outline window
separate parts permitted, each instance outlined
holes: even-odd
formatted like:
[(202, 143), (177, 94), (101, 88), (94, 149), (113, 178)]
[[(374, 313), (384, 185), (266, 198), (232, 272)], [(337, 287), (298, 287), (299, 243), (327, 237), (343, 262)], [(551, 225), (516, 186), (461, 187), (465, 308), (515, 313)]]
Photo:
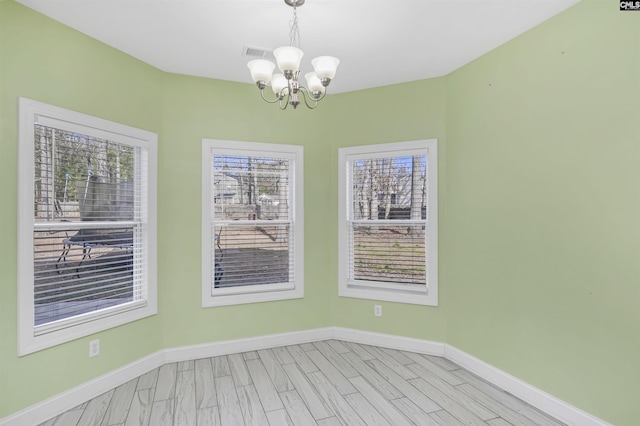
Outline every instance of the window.
[(299, 146), (213, 140), (203, 139), (203, 202), (202, 206), (203, 248), (203, 307), (299, 298), (304, 297), (303, 265), (303, 149)]
[(437, 253), (438, 247), (437, 226), (437, 139), (343, 148), (339, 149), (339, 291), (340, 296), (437, 306)]
[(30, 100), (21, 98), (19, 106), (20, 122), (19, 134), (18, 233), (19, 355), (24, 355), (157, 313), (155, 273), (156, 255), (155, 187), (157, 140), (156, 134)]

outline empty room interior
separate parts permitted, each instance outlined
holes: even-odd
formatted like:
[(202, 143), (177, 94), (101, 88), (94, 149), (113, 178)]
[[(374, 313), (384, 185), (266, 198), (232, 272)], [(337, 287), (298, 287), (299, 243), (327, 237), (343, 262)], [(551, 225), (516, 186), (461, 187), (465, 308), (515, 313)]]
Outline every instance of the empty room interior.
[[(358, 1), (308, 0), (292, 7), (283, 1), (90, 2), (0, 1), (0, 254), (0, 425), (37, 426), (155, 369), (181, 364), (197, 360), (243, 354), (250, 373), (297, 355), (319, 368), (282, 366), (291, 381), (315, 390), (329, 411), (317, 416), (302, 393), (316, 425), (350, 424), (344, 411), (374, 404), (386, 422), (371, 423), (361, 414), (353, 424), (401, 424), (383, 408), (403, 405), (378, 392), (366, 403), (331, 381), (332, 365), (382, 373), (406, 359), (407, 379), (393, 386), (404, 396), (426, 395), (441, 382), (424, 384), (416, 359), (437, 371), (461, 367), (459, 390), (469, 389), (478, 376), (566, 425), (640, 425), (640, 11), (613, 0), (552, 1)], [(246, 64), (254, 58), (243, 47), (273, 48), (297, 41), (304, 52), (302, 76), (315, 55), (335, 55), (340, 61), (335, 74), (315, 68), (319, 83), (287, 76), (278, 94), (275, 76), (251, 75)], [(296, 393), (280, 393), (285, 408), (270, 413), (255, 382), (269, 424), (295, 424)], [(437, 424), (470, 424), (453, 409), (441, 415), (411, 400)], [(355, 373), (346, 380), (363, 394), (376, 383)], [(483, 425), (520, 424), (498, 414), (481, 417)], [(468, 399), (492, 411), (471, 393), (458, 402), (455, 396), (440, 397), (456, 408)], [(396, 32), (413, 48), (393, 48), (386, 39)], [(456, 39), (427, 32), (435, 25), (455, 29)], [(173, 405), (172, 424), (194, 424)], [(231, 424), (222, 405), (210, 424)], [(527, 28), (515, 29), (509, 15), (529, 17)], [(495, 39), (482, 48), (478, 41), (490, 25)], [(242, 29), (250, 26), (266, 35), (247, 40)], [(200, 35), (204, 42), (182, 45), (184, 35)], [(154, 7), (166, 7), (164, 21), (155, 21)], [(409, 424), (421, 424), (406, 412), (396, 417)], [(445, 10), (450, 23), (426, 14)], [(381, 15), (390, 2), (403, 11)], [(72, 424), (121, 424), (102, 419)], [(425, 16), (407, 23), (407, 10)], [(496, 20), (473, 24), (474, 15)], [(213, 34), (217, 51), (205, 50)], [(199, 6), (206, 12), (184, 21)], [(437, 61), (449, 50), (447, 68)]]

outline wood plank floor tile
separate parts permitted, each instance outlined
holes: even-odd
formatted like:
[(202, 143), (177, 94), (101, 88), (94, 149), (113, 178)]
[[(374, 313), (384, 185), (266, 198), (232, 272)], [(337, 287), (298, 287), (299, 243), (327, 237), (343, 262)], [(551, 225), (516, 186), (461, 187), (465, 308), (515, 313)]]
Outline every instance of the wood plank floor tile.
[(154, 395), (154, 402), (162, 400), (173, 399), (175, 395), (175, 385), (177, 374), (177, 363), (170, 363), (162, 366), (159, 370), (155, 394)]
[(492, 426), (513, 426), (513, 424), (501, 418), (498, 418), (494, 419), (487, 421), (488, 424)]
[(361, 395), (363, 395), (373, 406), (378, 408), (381, 413), (388, 421), (392, 426), (410, 426), (413, 424), (398, 410), (393, 405), (393, 404), (386, 399), (373, 388), (373, 386), (362, 377), (359, 376), (354, 378), (350, 379), (351, 382)]
[(297, 364), (290, 364), (283, 367), (294, 387), (309, 409), (311, 413), (316, 420), (332, 416), (333, 413), (326, 404), (323, 399), (319, 397), (311, 383), (308, 380), (306, 375), (298, 368)]
[(282, 365), (278, 362), (271, 348), (266, 350), (259, 350), (258, 354), (266, 371), (278, 392), (282, 392), (291, 390), (295, 390), (283, 369)]
[(394, 358), (396, 361), (403, 365), (405, 365), (414, 363), (414, 361), (407, 357), (403, 351), (387, 348), (380, 347), (379, 350)]
[(316, 342), (315, 345), (325, 358), (332, 364), (336, 367), (341, 374), (348, 378), (357, 377), (359, 374), (338, 352), (334, 351), (332, 347), (326, 342)]
[(379, 360), (401, 377), (406, 380), (412, 379), (420, 377), (407, 368), (401, 363), (380, 348), (374, 347), (372, 346), (366, 349)]
[(404, 397), (402, 398), (395, 399), (390, 402), (396, 407), (396, 408), (412, 421), (415, 425), (422, 426), (439, 426), (438, 422), (431, 418), (428, 413), (423, 410), (417, 405), (408, 398)]
[(212, 407), (208, 407), (197, 409), (196, 418), (196, 426), (221, 426), (219, 412), (217, 405)]
[(283, 347), (276, 347), (278, 348), (273, 348), (271, 349), (277, 360), (281, 365), (290, 364), (295, 362), (295, 361), (291, 355), (287, 350), (287, 348)]
[(195, 373), (194, 369), (188, 369), (177, 372), (175, 405), (174, 414), (174, 426), (191, 426), (196, 424), (196, 410), (195, 379)]
[(151, 415), (149, 423), (150, 426), (173, 426), (173, 419), (174, 399), (164, 399), (159, 401), (155, 401), (152, 406)]
[(396, 426), (387, 421), (387, 420), (362, 394), (358, 393), (354, 393), (343, 396), (355, 411), (363, 420), (367, 426)]
[(137, 385), (138, 380), (137, 378), (119, 386), (115, 389), (107, 410), (101, 424), (104, 426), (112, 426), (121, 424), (126, 421), (127, 413), (130, 407)]
[(337, 340), (328, 340), (326, 341), (333, 350), (340, 354), (343, 353), (350, 352), (350, 350), (344, 343), (344, 342)]
[(266, 411), (266, 415), (270, 426), (297, 426), (293, 422), (285, 409), (276, 410), (267, 412)]
[(364, 346), (360, 344), (349, 342), (345, 342), (345, 346), (347, 346), (350, 350), (356, 354), (363, 360), (368, 360), (375, 359), (375, 356), (368, 352)]
[[(466, 407), (460, 404), (454, 399), (445, 394), (422, 378), (409, 380), (413, 386), (419, 390), (426, 396), (428, 395), (430, 399), (449, 413), (460, 420), (466, 425), (479, 426), (487, 425), (478, 415)], [(492, 413), (491, 412), (490, 418), (494, 418), (499, 417)]]
[(287, 391), (285, 392), (281, 392), (280, 395), (286, 410), (293, 424), (297, 426), (299, 425), (304, 426), (312, 426), (316, 425), (316, 422), (297, 391)]
[(254, 359), (258, 359), (259, 357), (257, 351), (250, 351), (242, 353), (244, 359), (247, 360)]
[(460, 378), (453, 374), (449, 371), (434, 363), (427, 357), (419, 354), (406, 352), (405, 355), (417, 364), (441, 379), (454, 386), (464, 383)]
[(51, 420), (41, 425), (43, 426), (76, 426), (78, 423), (83, 413), (84, 408), (79, 409), (70, 410)]
[(114, 389), (91, 400), (84, 409), (82, 415), (78, 421), (77, 426), (95, 426), (100, 424), (107, 410), (112, 397), (114, 393)]
[(388, 367), (378, 360), (364, 361), (370, 365), (383, 377), (402, 393), (427, 413), (441, 409), (435, 402), (417, 389), (411, 384), (405, 380)]
[(463, 426), (466, 425), (445, 410), (441, 410), (429, 414), (429, 416), (441, 426)]
[(158, 376), (160, 368), (156, 368), (140, 376), (137, 385), (136, 390), (155, 388), (157, 383)]
[(478, 389), (488, 396), (494, 399), (512, 410), (521, 414), (540, 426), (561, 426), (563, 424), (512, 395), (492, 385), (476, 376), (468, 371), (463, 369), (459, 369), (452, 372), (467, 383)]
[(526, 417), (491, 398), (487, 396), (476, 388), (468, 384), (464, 384), (457, 387), (458, 390), (475, 399), (486, 406), (509, 423), (514, 425), (525, 426), (533, 426), (537, 425), (536, 423)]
[(217, 401), (214, 383), (214, 376), (212, 363), (210, 358), (205, 358), (203, 359), (199, 359), (195, 361), (195, 382), (196, 408), (199, 409), (209, 407), (217, 406)]
[[(480, 402), (466, 394), (461, 392), (459, 388), (451, 385), (446, 382), (425, 369), (421, 365), (413, 364), (408, 367), (421, 376), (423, 381), (430, 387), (432, 387), (465, 408), (474, 413), (485, 421), (499, 416), (498, 415)], [(427, 393), (430, 395), (436, 391), (434, 391)]]
[(39, 425), (44, 426), (276, 426), (357, 426), (363, 425), (424, 426), (455, 426), (466, 425), (503, 426), (563, 426), (560, 422), (510, 394), (490, 384), (444, 358), (336, 340), (257, 350), (167, 364), (146, 373)]
[(311, 343), (303, 343), (299, 345), (301, 346), (303, 350), (307, 351), (312, 350), (316, 350), (315, 346)]
[(155, 387), (145, 389), (137, 390), (133, 397), (126, 419), (125, 426), (150, 426), (150, 421), (153, 402), (153, 398), (155, 390)]
[(231, 372), (234, 382), (237, 387), (244, 386), (252, 384), (252, 381), (246, 366), (244, 358), (241, 354), (233, 354), (227, 356)]
[(244, 425), (242, 413), (235, 388), (233, 380), (231, 376), (225, 376), (221, 377), (215, 378), (215, 385), (218, 403), (221, 425), (222, 426), (231, 426)]
[(317, 420), (317, 425), (320, 426), (345, 426), (335, 417), (329, 417), (331, 418), (322, 419), (318, 421)]
[(256, 390), (253, 384), (235, 388), (237, 393), (244, 420), (244, 425), (249, 426), (268, 426), (268, 421)]
[(189, 361), (178, 362), (177, 367), (177, 371), (192, 370), (194, 369), (194, 361), (192, 360), (187, 360)]
[[(338, 390), (343, 395), (356, 392), (355, 388), (351, 384), (345, 376), (341, 374), (339, 370), (318, 350), (308, 351), (307, 354), (319, 369)], [(310, 373), (309, 376), (314, 373)]]
[(376, 390), (379, 393), (388, 400), (396, 399), (402, 397), (402, 393), (364, 361), (360, 357), (354, 353), (345, 353), (340, 355), (347, 360)]
[(304, 373), (308, 373), (318, 371), (318, 367), (314, 364), (300, 345), (293, 345), (286, 347), (288, 351), (297, 364)]
[(321, 371), (306, 375), (314, 386), (320, 396), (335, 415), (344, 425), (353, 426), (366, 426), (363, 421), (343, 396)]
[(231, 375), (231, 371), (228, 360), (226, 356), (211, 357), (212, 366), (213, 368), (214, 378), (222, 377)]
[(246, 361), (247, 366), (265, 411), (271, 411), (284, 408), (277, 391), (264, 366), (260, 359)]

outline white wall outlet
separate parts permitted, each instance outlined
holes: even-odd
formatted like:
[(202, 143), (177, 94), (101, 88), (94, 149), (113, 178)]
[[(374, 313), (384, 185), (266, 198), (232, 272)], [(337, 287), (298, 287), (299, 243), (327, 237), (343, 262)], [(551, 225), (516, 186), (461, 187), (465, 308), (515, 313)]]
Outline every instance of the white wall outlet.
[(100, 351), (100, 341), (101, 340), (97, 339), (89, 342), (89, 357), (94, 357), (98, 355), (99, 355)]
[(382, 306), (380, 305), (374, 305), (374, 315), (377, 317), (381, 317), (382, 315)]

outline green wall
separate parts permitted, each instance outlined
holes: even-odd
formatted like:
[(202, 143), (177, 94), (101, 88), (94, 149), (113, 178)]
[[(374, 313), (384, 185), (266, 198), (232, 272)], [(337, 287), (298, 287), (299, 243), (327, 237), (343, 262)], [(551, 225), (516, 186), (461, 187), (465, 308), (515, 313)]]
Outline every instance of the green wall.
[(17, 236), (17, 97), (22, 96), (156, 132), (161, 130), (162, 99), (161, 92), (162, 73), (153, 68), (10, 1), (1, 1), (0, 6), (0, 74), (1, 78), (0, 117), (2, 124), (0, 136), (0, 225), (0, 418), (163, 348), (161, 314), (101, 333), (101, 356), (88, 359), (88, 337), (19, 358), (17, 356), (16, 258)]
[[(438, 138), (439, 170), (439, 233), (445, 230), (447, 221), (446, 212), (447, 149), (446, 126), (446, 78), (438, 78), (336, 95), (330, 110), (332, 127), (331, 165), (331, 186), (333, 194), (330, 212), (337, 221), (338, 183), (338, 147)], [(440, 342), (445, 342), (445, 323), (448, 306), (447, 271), (439, 268), (439, 307), (433, 307), (359, 299), (337, 297), (337, 258), (334, 253), (331, 266), (334, 272), (333, 311), (334, 323), (338, 326), (418, 338)], [(441, 235), (439, 241), (438, 259), (441, 266), (447, 255), (446, 242)], [(382, 304), (384, 316), (376, 318), (373, 314), (373, 304)], [(337, 247), (338, 241), (337, 230), (334, 226), (329, 247)]]
[[(616, 425), (632, 425), (640, 416), (640, 362), (640, 194), (640, 13), (618, 12), (611, 2), (586, 0), (446, 77), (330, 96), (318, 110), (280, 111), (261, 102), (255, 86), (164, 73), (10, 1), (0, 1), (0, 254), (0, 418), (161, 349), (333, 325), (446, 342)], [(17, 96), (24, 96), (159, 133), (158, 219), (159, 223), (159, 315), (98, 334), (102, 355), (87, 358), (88, 337), (20, 358), (16, 357), (16, 212)], [(305, 148), (305, 299), (206, 309), (200, 308), (200, 151), (202, 138), (300, 144)], [(420, 139), (439, 139), (440, 307), (383, 303), (384, 317), (373, 318), (373, 301), (337, 298), (337, 147)]]
[(447, 76), (447, 139), (447, 257), (443, 265), (447, 275), (447, 342), (572, 404), (617, 425), (634, 425), (640, 421), (640, 182), (640, 13), (619, 12), (617, 2), (585, 1)]
[[(330, 296), (332, 273), (325, 266), (329, 257), (324, 229), (333, 225), (325, 210), (330, 198), (326, 170), (329, 157), (326, 112), (303, 110), (285, 113), (260, 101), (259, 91), (252, 85), (186, 77), (162, 72), (11, 1), (0, 1), (0, 75), (2, 124), (0, 166), (1, 185), (0, 298), (0, 418), (164, 348), (331, 326)], [(19, 358), (16, 354), (16, 251), (17, 100), (19, 95), (159, 133), (158, 220), (158, 271), (159, 315)], [(201, 308), (200, 218), (201, 214), (201, 139), (208, 138), (304, 145), (306, 158), (314, 159), (305, 163), (305, 299), (206, 309)], [(88, 359), (88, 340), (101, 338), (101, 355)], [(290, 114), (296, 114), (297, 121), (289, 120)]]

